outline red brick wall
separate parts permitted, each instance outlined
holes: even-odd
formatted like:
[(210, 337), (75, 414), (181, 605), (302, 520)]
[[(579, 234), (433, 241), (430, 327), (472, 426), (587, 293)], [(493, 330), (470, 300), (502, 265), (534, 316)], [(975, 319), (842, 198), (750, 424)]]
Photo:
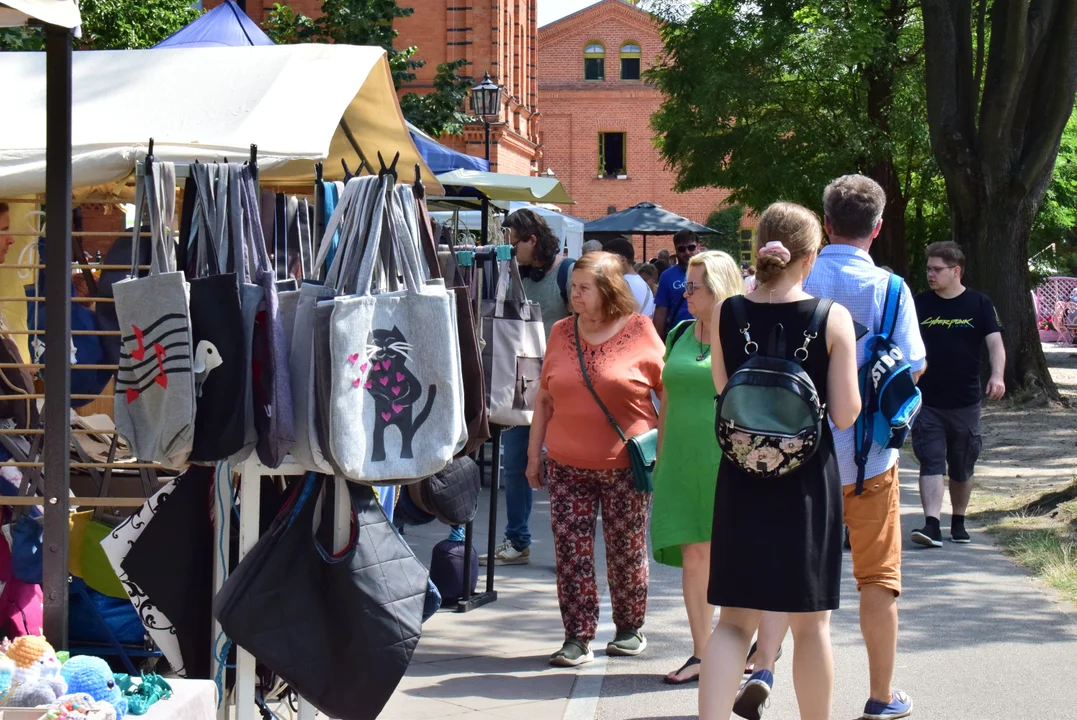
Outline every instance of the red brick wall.
[[(640, 45), (645, 69), (661, 50), (661, 40), (650, 16), (617, 0), (608, 0), (563, 20), (543, 27), (538, 33), (539, 99), (542, 116), (541, 135), (544, 150), (539, 172), (551, 168), (578, 204), (563, 209), (588, 221), (606, 215), (611, 206), (619, 211), (641, 202), (653, 202), (702, 224), (729, 194), (720, 188), (678, 193), (672, 191), (676, 176), (668, 170), (654, 145), (650, 119), (661, 103), (661, 93), (642, 81), (620, 81), (619, 47), (630, 41)], [(626, 159), (627, 179), (598, 179), (598, 136), (600, 132), (624, 132), (626, 136)], [(606, 50), (606, 79), (603, 83), (583, 80), (583, 53), (586, 45), (595, 41), (603, 43)], [(653, 256), (659, 247), (671, 247), (669, 238), (648, 239), (647, 255)]]

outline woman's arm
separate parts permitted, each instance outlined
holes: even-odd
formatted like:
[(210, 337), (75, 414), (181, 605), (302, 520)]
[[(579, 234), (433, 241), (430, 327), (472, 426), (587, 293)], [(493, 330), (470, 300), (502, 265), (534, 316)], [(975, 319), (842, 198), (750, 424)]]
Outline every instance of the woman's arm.
[(527, 468), (525, 474), (532, 489), (541, 489), (544, 484), (544, 475), (542, 471), (542, 452), (548, 424), (553, 415), (553, 402), (551, 394), (545, 389), (541, 389), (536, 397), (529, 439)]
[(840, 431), (852, 426), (860, 412), (861, 405), (856, 358), (856, 339), (851, 316), (846, 308), (835, 302), (830, 310), (826, 334), (827, 347), (829, 352), (828, 391), (827, 403), (830, 419)]
[(715, 305), (712, 315), (709, 332), (710, 336), (712, 378), (714, 383), (716, 394), (722, 393), (728, 380), (719, 331), (721, 310), (726, 300), (723, 300)]

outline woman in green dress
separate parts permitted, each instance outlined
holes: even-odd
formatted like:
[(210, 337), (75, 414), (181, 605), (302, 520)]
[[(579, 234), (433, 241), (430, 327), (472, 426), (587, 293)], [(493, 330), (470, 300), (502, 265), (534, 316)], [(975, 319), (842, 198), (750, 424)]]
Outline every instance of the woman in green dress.
[(716, 477), (721, 454), (713, 429), (714, 397), (710, 352), (710, 322), (714, 306), (731, 295), (744, 293), (744, 285), (734, 259), (724, 252), (710, 251), (694, 256), (689, 263), (684, 294), (694, 320), (683, 321), (667, 335), (663, 376), (664, 391), (660, 407), (658, 459), (654, 474), (653, 508), (650, 529), (655, 561), (682, 569), (682, 591), (693, 639), (694, 653), (682, 667), (664, 677), (667, 683), (679, 684), (698, 680), (699, 663), (712, 629), (715, 608), (706, 601), (710, 569), (710, 545)]

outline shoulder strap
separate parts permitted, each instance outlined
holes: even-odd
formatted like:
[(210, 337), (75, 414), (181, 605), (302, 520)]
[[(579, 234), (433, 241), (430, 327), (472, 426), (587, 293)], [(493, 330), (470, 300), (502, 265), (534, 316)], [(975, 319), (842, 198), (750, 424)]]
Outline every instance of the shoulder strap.
[(578, 314), (573, 317), (574, 323), (574, 334), (577, 354), (579, 364), (584, 381), (590, 393), (606, 417), (607, 421), (613, 428), (619, 437), (623, 442), (627, 443), (627, 438), (610, 412), (599, 397), (592, 384), (587, 372), (584, 359), (580, 340), (578, 324)]
[(828, 315), (832, 306), (834, 301), (828, 298), (824, 298), (820, 300), (815, 309), (805, 333), (813, 338), (818, 336), (821, 325)]
[(903, 281), (901, 277), (895, 274), (890, 274), (888, 281), (887, 293), (884, 305), (882, 322), (879, 333), (883, 340), (889, 340), (894, 330), (903, 292)]
[(670, 345), (671, 348), (676, 345), (677, 341), (682, 337), (689, 328), (693, 326), (695, 321), (683, 321), (674, 328), (673, 333), (672, 341)]
[(570, 272), (575, 263), (574, 259), (565, 258), (561, 261), (557, 275), (557, 282), (560, 292), (563, 301), (567, 308), (568, 302), (567, 283)]

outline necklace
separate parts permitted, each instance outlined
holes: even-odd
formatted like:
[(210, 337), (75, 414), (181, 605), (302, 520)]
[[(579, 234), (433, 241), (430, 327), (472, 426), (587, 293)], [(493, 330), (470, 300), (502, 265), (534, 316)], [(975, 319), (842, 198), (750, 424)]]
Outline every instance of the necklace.
[(700, 329), (700, 338), (696, 338), (699, 343), (700, 352), (696, 359), (698, 362), (702, 362), (709, 356), (711, 347), (709, 343), (704, 349), (704, 345), (702, 341), (703, 327), (701, 324)]

